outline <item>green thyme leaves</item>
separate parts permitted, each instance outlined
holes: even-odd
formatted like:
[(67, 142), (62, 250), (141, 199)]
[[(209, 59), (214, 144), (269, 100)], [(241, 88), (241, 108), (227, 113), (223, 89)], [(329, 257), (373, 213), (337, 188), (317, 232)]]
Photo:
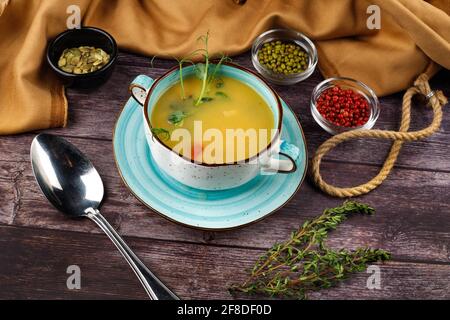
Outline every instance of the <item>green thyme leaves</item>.
[(369, 263), (389, 260), (391, 256), (388, 252), (380, 249), (364, 248), (359, 248), (353, 251), (342, 249), (335, 250), (326, 246), (325, 242), (329, 231), (333, 230), (350, 216), (357, 213), (371, 215), (376, 210), (365, 204), (347, 200), (343, 205), (335, 208), (327, 209), (318, 217), (310, 221), (306, 221), (301, 228), (291, 234), (290, 238), (282, 243), (276, 244), (257, 260), (247, 280), (240, 284), (233, 285), (229, 291), (234, 293), (262, 294), (272, 296), (306, 299), (310, 292), (335, 286), (338, 282), (348, 277), (351, 273), (364, 271)]

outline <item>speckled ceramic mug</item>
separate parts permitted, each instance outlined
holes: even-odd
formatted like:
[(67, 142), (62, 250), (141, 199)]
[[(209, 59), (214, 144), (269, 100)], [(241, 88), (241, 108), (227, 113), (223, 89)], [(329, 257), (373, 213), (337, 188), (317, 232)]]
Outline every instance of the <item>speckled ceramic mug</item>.
[[(278, 129), (270, 142), (264, 149), (254, 156), (245, 160), (233, 163), (215, 164), (199, 163), (176, 153), (164, 144), (157, 136), (152, 134), (151, 130), (150, 115), (157, 101), (165, 91), (179, 81), (179, 72), (177, 66), (170, 70), (156, 80), (144, 75), (138, 75), (129, 87), (131, 95), (143, 108), (143, 118), (146, 138), (153, 158), (161, 170), (176, 180), (191, 187), (206, 190), (223, 190), (233, 188), (244, 184), (254, 178), (259, 174), (286, 174), (295, 172), (297, 168), (295, 161), (300, 153), (298, 148), (280, 139), (283, 113), (280, 99), (270, 86), (258, 75), (243, 67), (227, 63), (221, 67), (221, 74), (238, 80), (248, 85), (261, 95), (273, 112), (274, 120), (274, 129)], [(193, 66), (183, 67), (183, 75), (188, 76), (194, 73)]]

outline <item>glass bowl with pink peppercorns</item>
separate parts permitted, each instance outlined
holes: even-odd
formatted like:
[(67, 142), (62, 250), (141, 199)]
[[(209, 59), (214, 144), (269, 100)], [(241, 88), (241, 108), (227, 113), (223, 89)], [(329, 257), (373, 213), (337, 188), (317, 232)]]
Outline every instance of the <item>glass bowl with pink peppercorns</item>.
[(371, 129), (377, 120), (380, 112), (380, 106), (379, 101), (374, 91), (368, 86), (360, 81), (344, 77), (336, 77), (325, 80), (317, 85), (312, 93), (311, 102), (310, 106), (312, 115), (316, 122), (325, 130), (333, 135), (347, 131), (359, 129)]

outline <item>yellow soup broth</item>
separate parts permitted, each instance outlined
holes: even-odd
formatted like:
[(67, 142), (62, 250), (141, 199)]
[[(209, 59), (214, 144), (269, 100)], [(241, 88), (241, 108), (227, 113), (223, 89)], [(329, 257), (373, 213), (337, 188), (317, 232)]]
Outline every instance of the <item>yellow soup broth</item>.
[(151, 117), (151, 123), (155, 133), (167, 130), (172, 136), (157, 134), (161, 141), (176, 152), (187, 158), (210, 164), (218, 164), (235, 162), (244, 160), (254, 156), (266, 148), (275, 133), (276, 126), (273, 113), (262, 97), (254, 90), (244, 83), (229, 77), (223, 77), (210, 83), (201, 103), (195, 104), (201, 91), (202, 83), (198, 78), (192, 76), (184, 79), (185, 98), (183, 100), (180, 83), (176, 84), (163, 93), (154, 107)]

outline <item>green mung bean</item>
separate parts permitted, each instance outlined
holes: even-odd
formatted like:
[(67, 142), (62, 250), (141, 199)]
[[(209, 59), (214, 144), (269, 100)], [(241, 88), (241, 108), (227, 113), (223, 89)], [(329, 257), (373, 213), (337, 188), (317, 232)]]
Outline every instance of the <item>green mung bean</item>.
[(302, 47), (295, 43), (291, 42), (283, 42), (279, 40), (264, 43), (262, 47), (257, 54), (258, 60), (261, 65), (273, 72), (287, 75), (304, 72), (308, 68), (309, 62), (309, 57), (306, 51)]

